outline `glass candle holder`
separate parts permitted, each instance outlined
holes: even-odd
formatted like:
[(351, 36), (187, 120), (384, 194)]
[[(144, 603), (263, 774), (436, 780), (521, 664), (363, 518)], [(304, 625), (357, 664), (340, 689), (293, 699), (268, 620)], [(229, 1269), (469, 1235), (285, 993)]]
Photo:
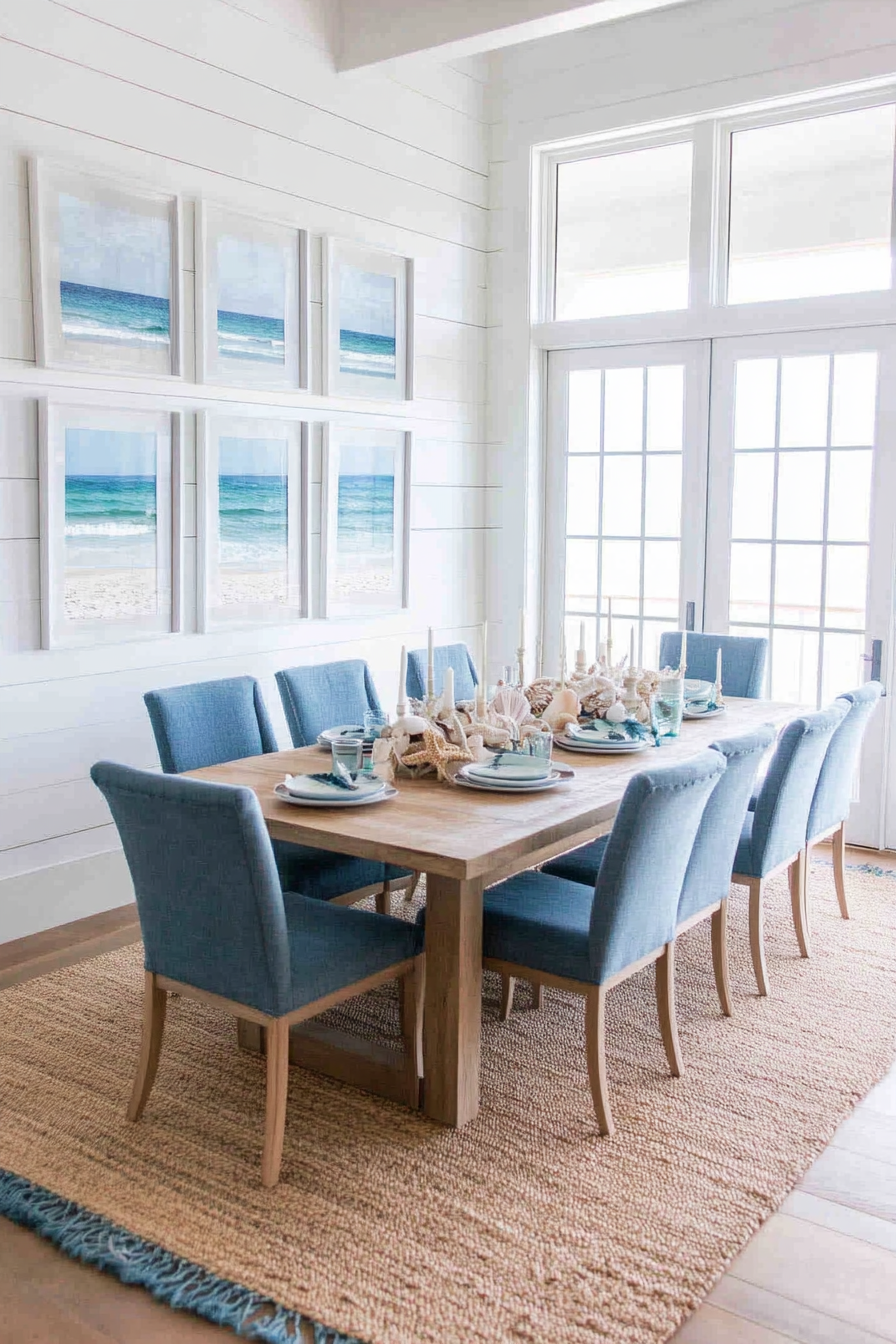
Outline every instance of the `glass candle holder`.
[(380, 737), (384, 728), (389, 725), (389, 716), (386, 712), (367, 709), (364, 714), (364, 735), (366, 740), (371, 741)]
[(363, 759), (363, 739), (359, 737), (343, 737), (331, 743), (333, 773), (338, 775), (337, 764), (342, 765), (349, 773), (355, 774), (361, 770)]
[(684, 703), (683, 680), (680, 676), (661, 680), (653, 701), (653, 709), (655, 728), (658, 737), (678, 737), (681, 727)]

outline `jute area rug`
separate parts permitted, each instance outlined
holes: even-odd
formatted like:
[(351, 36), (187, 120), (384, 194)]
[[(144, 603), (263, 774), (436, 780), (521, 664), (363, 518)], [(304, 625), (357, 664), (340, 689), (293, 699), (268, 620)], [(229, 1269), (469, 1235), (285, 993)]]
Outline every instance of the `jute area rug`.
[[(483, 1005), (482, 1108), (478, 1120), (460, 1133), (445, 1130), (410, 1111), (293, 1068), (282, 1182), (272, 1193), (259, 1186), (263, 1090), (263, 1062), (237, 1049), (232, 1021), (185, 999), (172, 1003), (159, 1076), (143, 1122), (135, 1126), (123, 1119), (139, 1038), (141, 959), (132, 947), (0, 994), (0, 1168), (0, 1210), (53, 1236), (70, 1250), (146, 1283), (164, 1298), (275, 1341), (293, 1338), (301, 1316), (318, 1340), (360, 1339), (375, 1344), (470, 1341), (660, 1344), (693, 1310), (762, 1221), (779, 1205), (852, 1107), (888, 1069), (896, 1049), (896, 879), (852, 866), (847, 879), (854, 916), (846, 923), (838, 915), (829, 865), (816, 864), (810, 878), (815, 955), (799, 960), (784, 882), (770, 883), (766, 937), (774, 997), (758, 999), (748, 960), (744, 892), (732, 892), (731, 948), (736, 1017), (720, 1017), (713, 984), (707, 922), (680, 939), (677, 984), (685, 1076), (672, 1081), (667, 1074), (654, 1011), (652, 970), (642, 973), (610, 994), (609, 1073), (618, 1132), (611, 1140), (598, 1137), (587, 1085), (581, 1003), (548, 990), (543, 1012), (530, 1011), (523, 987), (510, 1023), (497, 1021), (497, 979), (487, 977)], [(397, 1032), (393, 992), (387, 989), (351, 1009), (356, 1026), (382, 1036)]]

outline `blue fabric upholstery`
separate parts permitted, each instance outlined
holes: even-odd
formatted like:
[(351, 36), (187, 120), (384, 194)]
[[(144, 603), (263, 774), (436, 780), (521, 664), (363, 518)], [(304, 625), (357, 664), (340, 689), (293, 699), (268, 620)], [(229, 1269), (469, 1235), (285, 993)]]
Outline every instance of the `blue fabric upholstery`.
[[(713, 743), (712, 749), (721, 753), (727, 761), (725, 772), (711, 794), (704, 810), (683, 883), (678, 908), (677, 920), (680, 924), (728, 896), (733, 862), (757, 769), (764, 755), (775, 739), (775, 730), (770, 726), (764, 726), (751, 733)], [(591, 884), (595, 882), (610, 837), (604, 836), (586, 846), (545, 864), (542, 871), (576, 882)]]
[(824, 757), (833, 734), (848, 711), (848, 703), (839, 699), (826, 709), (791, 721), (780, 734), (775, 752), (757, 798), (755, 810), (747, 813), (735, 855), (733, 871), (741, 875), (763, 877), (780, 864), (796, 855), (805, 846), (809, 814)]
[(366, 710), (381, 712), (381, 706), (373, 679), (366, 662), (359, 659), (280, 670), (275, 675), (293, 744), (297, 747), (314, 745), (322, 731), (343, 724), (363, 724)]
[[(277, 751), (278, 747), (257, 680), (247, 676), (153, 691), (144, 695), (164, 772), (178, 773)], [(407, 875), (406, 869), (278, 840), (272, 843), (283, 890), (300, 890), (306, 895), (327, 900)]]
[[(465, 643), (435, 647), (433, 656), (435, 693), (440, 694), (443, 687), (445, 670), (450, 666), (455, 670), (455, 701), (473, 700), (479, 680), (477, 670)], [(406, 692), (409, 697), (420, 700), (426, 696), (426, 680), (428, 653), (426, 649), (409, 651), (406, 684)]]
[[(717, 651), (722, 649), (722, 693), (734, 697), (762, 698), (768, 646), (768, 638), (708, 634), (689, 632), (687, 642), (687, 662), (686, 675), (691, 678), (715, 682)], [(677, 667), (680, 660), (681, 632), (666, 632), (661, 635), (659, 657), (660, 669), (666, 666)]]
[(134, 885), (145, 950), (145, 969), (279, 1016), (413, 955), (422, 947), (419, 931), (404, 921), (290, 895), (283, 900), (271, 845), (257, 798), (251, 790), (138, 770), (102, 761), (90, 773), (107, 800), (120, 835)]
[(148, 692), (144, 695), (163, 770), (167, 773), (179, 773), (276, 751), (277, 744), (257, 680), (248, 675), (229, 679), (186, 685)]
[(872, 681), (853, 691), (845, 693), (837, 698), (849, 704), (847, 713), (831, 737), (821, 768), (809, 815), (807, 838), (808, 842), (838, 826), (847, 819), (850, 810), (852, 786), (859, 760), (864, 734), (883, 689), (879, 682)]
[(679, 765), (660, 767), (636, 775), (628, 783), (608, 841), (595, 888), (586, 887), (543, 872), (525, 872), (487, 891), (484, 900), (483, 956), (598, 985), (673, 939), (681, 886), (706, 802), (726, 767), (722, 754), (708, 750)]

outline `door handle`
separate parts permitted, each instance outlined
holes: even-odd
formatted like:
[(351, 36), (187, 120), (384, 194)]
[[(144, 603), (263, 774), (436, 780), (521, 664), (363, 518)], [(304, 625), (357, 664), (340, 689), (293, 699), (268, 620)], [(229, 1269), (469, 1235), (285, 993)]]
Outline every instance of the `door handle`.
[(863, 655), (863, 661), (871, 663), (870, 674), (870, 680), (880, 681), (882, 669), (882, 655), (883, 641), (880, 639), (873, 639), (871, 643), (871, 651), (870, 655)]
[(686, 603), (686, 614), (685, 629), (690, 632), (695, 631), (695, 603), (692, 601)]

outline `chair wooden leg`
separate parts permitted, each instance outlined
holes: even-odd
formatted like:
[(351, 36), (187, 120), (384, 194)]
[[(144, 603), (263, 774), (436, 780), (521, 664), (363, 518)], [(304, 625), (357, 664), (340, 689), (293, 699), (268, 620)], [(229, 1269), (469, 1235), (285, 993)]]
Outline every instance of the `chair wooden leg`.
[(414, 899), (421, 877), (421, 872), (415, 872), (411, 881), (405, 891), (405, 900), (408, 904)]
[(408, 1073), (408, 1105), (416, 1110), (420, 1104), (420, 1080), (424, 1077), (423, 1054), (423, 1008), (425, 989), (425, 958), (422, 954), (415, 959), (414, 969), (399, 980), (399, 992), (402, 1034)]
[(728, 954), (728, 939), (727, 898), (721, 902), (720, 908), (713, 913), (711, 919), (711, 934), (713, 967), (717, 991), (722, 1013), (726, 1016), (732, 1016), (733, 1009), (730, 988)]
[(161, 1050), (166, 1016), (167, 992), (158, 987), (153, 973), (145, 971), (144, 992), (144, 1008), (139, 1061), (127, 1110), (127, 1119), (136, 1122), (141, 1118), (155, 1081)]
[(531, 984), (531, 1006), (533, 1010), (541, 1010), (543, 1006), (544, 987), (542, 983), (534, 980)]
[(289, 1054), (289, 1026), (285, 1018), (279, 1018), (266, 1026), (266, 1067), (267, 1081), (264, 1144), (262, 1160), (262, 1182), (265, 1187), (273, 1187), (278, 1183), (282, 1157), (287, 1104)]
[(606, 1026), (606, 990), (599, 985), (587, 993), (585, 1007), (586, 1055), (589, 1078), (594, 1107), (601, 1135), (611, 1136), (615, 1130), (608, 1095), (606, 1068), (605, 1030)]
[(678, 1036), (675, 997), (675, 941), (666, 944), (664, 953), (656, 961), (655, 988), (657, 1005), (661, 1034), (672, 1077), (680, 1077), (682, 1072), (682, 1060)]
[(808, 849), (804, 846), (788, 871), (791, 899), (793, 921), (801, 956), (807, 959), (810, 955), (810, 947), (806, 895), (807, 887)]
[(501, 974), (501, 983), (500, 1020), (507, 1021), (512, 1011), (514, 994), (516, 982), (515, 978), (508, 975)]
[(375, 898), (375, 906), (377, 913), (385, 915), (391, 914), (391, 883), (386, 881), (381, 891), (377, 892)]
[(749, 922), (751, 954), (753, 967), (758, 989), (760, 995), (767, 996), (769, 991), (767, 970), (765, 958), (763, 927), (763, 888), (762, 879), (752, 878), (749, 885)]
[(842, 823), (832, 838), (834, 879), (837, 897), (842, 918), (849, 919), (850, 915), (845, 888), (845, 823)]

